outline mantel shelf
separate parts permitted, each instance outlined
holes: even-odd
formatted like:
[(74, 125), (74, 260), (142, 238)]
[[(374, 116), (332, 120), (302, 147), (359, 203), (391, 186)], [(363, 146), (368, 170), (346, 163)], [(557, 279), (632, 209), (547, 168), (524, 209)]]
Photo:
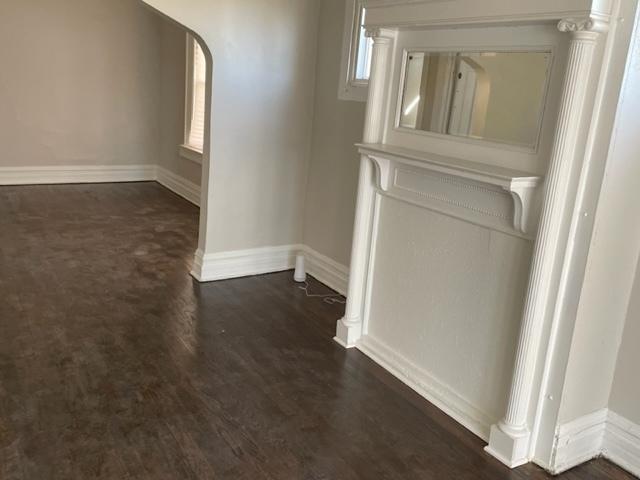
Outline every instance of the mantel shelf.
[(379, 155), (387, 157), (392, 157), (401, 162), (417, 162), (424, 168), (442, 173), (497, 186), (509, 191), (515, 186), (516, 188), (524, 186), (536, 187), (542, 182), (543, 178), (527, 172), (486, 164), (433, 154), (385, 144), (358, 144), (359, 152), (366, 155)]
[[(481, 185), (510, 194), (514, 204), (512, 226), (518, 233), (526, 235), (531, 234), (533, 222), (531, 211), (536, 190), (542, 183), (544, 178), (528, 172), (438, 155), (385, 144), (358, 144), (359, 152), (372, 160), (376, 167), (378, 188), (387, 193), (395, 187), (403, 187), (398, 185), (399, 165), (409, 166), (415, 171), (423, 171), (436, 175), (440, 178), (452, 178), (464, 185)], [(441, 201), (458, 206), (465, 206), (468, 210), (485, 212), (484, 208), (473, 204), (473, 197), (467, 197), (463, 202), (445, 194)], [(422, 195), (434, 197), (426, 188)]]

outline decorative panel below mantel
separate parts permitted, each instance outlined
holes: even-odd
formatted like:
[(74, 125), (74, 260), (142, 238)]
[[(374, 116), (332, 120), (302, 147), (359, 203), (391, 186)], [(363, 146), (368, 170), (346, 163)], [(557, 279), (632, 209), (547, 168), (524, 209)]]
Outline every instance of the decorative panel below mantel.
[(452, 176), (444, 175), (406, 166), (395, 167), (393, 182), (388, 192), (391, 196), (441, 212), (502, 231), (511, 232), (514, 206), (511, 196), (503, 190), (470, 181), (464, 181)]

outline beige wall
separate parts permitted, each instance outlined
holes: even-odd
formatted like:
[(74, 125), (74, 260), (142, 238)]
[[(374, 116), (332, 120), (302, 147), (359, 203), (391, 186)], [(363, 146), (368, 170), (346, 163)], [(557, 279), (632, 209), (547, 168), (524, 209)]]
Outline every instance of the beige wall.
[(179, 156), (177, 146), (182, 143), (184, 134), (185, 30), (154, 12), (136, 0), (71, 0), (55, 3), (38, 0), (9, 0), (0, 4), (0, 62), (5, 68), (0, 69), (0, 142), (3, 146), (0, 167), (87, 165), (91, 166), (157, 164), (197, 184), (201, 177), (201, 166)]
[(357, 188), (359, 158), (354, 144), (361, 141), (364, 124), (365, 103), (338, 100), (338, 92), (345, 9), (345, 0), (323, 0), (320, 15), (314, 124), (306, 205), (304, 242), (315, 250), (345, 265), (349, 264)]
[(134, 0), (66, 0), (62, 2), (43, 0), (1, 0), (0, 5), (0, 141), (2, 147), (0, 166), (108, 165), (155, 164), (158, 154), (159, 122), (155, 120), (159, 113), (159, 91), (161, 20)]
[[(314, 138), (314, 177), (310, 184), (310, 200), (321, 208), (308, 212), (317, 219), (305, 229), (304, 213), (315, 104), (317, 28), (321, 2), (314, 0), (245, 4), (231, 2), (201, 3), (197, 9), (159, 0), (149, 3), (200, 33), (215, 58), (214, 113), (211, 124), (215, 176), (205, 170), (213, 195), (206, 213), (217, 233), (207, 243), (207, 252), (300, 243), (306, 229), (315, 247), (340, 261), (348, 262), (356, 183), (357, 157), (352, 146), (360, 137), (364, 104), (346, 104), (336, 99), (344, 7), (342, 0), (328, 2), (323, 9), (324, 22), (322, 67), (328, 70), (320, 72), (318, 131)], [(35, 0), (1, 2), (0, 62), (14, 67), (0, 69), (0, 99), (3, 109), (0, 118), (1, 166), (158, 164), (198, 184), (203, 168), (178, 156), (177, 145), (183, 141), (184, 93), (184, 32), (135, 0), (69, 0), (61, 4)], [(21, 38), (20, 49), (11, 48)], [(330, 103), (328, 111), (322, 103), (327, 99)], [(317, 164), (328, 157), (329, 165)], [(336, 193), (326, 192), (327, 183)]]
[(635, 282), (632, 292), (624, 331), (616, 368), (616, 372), (609, 407), (613, 411), (633, 422), (640, 425), (640, 383), (639, 379), (640, 353), (640, 261), (636, 270)]

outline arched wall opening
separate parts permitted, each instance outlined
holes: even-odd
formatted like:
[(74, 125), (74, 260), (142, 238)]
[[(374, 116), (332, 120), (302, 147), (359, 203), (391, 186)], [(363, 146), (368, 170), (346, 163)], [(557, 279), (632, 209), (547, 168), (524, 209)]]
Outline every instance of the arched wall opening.
[[(205, 56), (206, 62), (206, 80), (204, 141), (201, 162), (199, 206), (200, 208), (200, 214), (198, 240), (198, 252), (196, 252), (196, 263), (200, 252), (206, 251), (207, 220), (207, 216), (210, 194), (209, 189), (210, 183), (209, 179), (211, 152), (211, 133), (212, 99), (213, 68), (214, 62), (213, 55), (205, 39), (199, 33), (183, 23), (177, 18), (172, 17), (145, 0), (137, 0), (137, 2), (154, 13), (183, 31), (185, 38), (187, 38), (187, 34), (197, 41)], [(198, 274), (194, 270), (194, 275), (198, 279)]]
[(290, 269), (303, 242), (307, 177), (311, 146), (315, 97), (314, 93), (319, 4), (316, 0), (297, 1), (279, 0), (267, 4), (261, 0), (201, 2), (178, 2), (167, 0), (140, 0), (194, 34), (205, 49), (210, 62), (208, 98), (209, 112), (203, 176), (199, 251), (196, 256), (193, 274), (200, 281), (210, 281)]
[[(168, 19), (138, 0), (66, 0), (55, 5), (37, 0), (11, 0), (0, 3), (0, 44), (0, 58), (6, 67), (0, 71), (0, 103), (3, 107), (0, 117), (0, 143), (4, 147), (0, 159), (0, 185), (107, 183), (157, 181), (167, 186), (161, 177), (164, 169), (188, 181), (193, 196), (182, 195), (198, 204), (202, 166), (193, 161), (179, 167), (186, 171), (171, 170), (170, 161), (179, 162), (178, 146), (184, 142), (185, 56), (186, 28)], [(210, 57), (206, 44), (200, 39), (206, 53)], [(204, 165), (208, 163), (208, 145)]]
[[(199, 246), (194, 275), (201, 280), (213, 280), (290, 269), (304, 242), (306, 191), (312, 145), (316, 75), (316, 54), (320, 2), (313, 0), (236, 1), (228, 0), (179, 2), (164, 0), (115, 0), (111, 2), (69, 0), (57, 7), (33, 0), (1, 2), (0, 15), (5, 22), (0, 37), (9, 46), (20, 44), (22, 48), (5, 48), (2, 53), (9, 68), (0, 73), (7, 96), (0, 137), (7, 151), (0, 161), (5, 184), (144, 181), (158, 180), (158, 158), (163, 140), (159, 124), (163, 100), (159, 87), (165, 67), (184, 77), (180, 66), (163, 67), (158, 49), (161, 23), (158, 13), (198, 39), (208, 59), (207, 120), (201, 188), (191, 197), (201, 200)], [(235, 268), (226, 269), (231, 255)], [(170, 147), (175, 156), (179, 143)]]

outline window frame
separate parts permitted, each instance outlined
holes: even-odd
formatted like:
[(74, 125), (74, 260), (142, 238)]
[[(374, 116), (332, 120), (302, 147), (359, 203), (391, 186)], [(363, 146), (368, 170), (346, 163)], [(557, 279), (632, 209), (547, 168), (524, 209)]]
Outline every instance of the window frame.
[(193, 96), (195, 95), (194, 86), (195, 64), (194, 60), (195, 52), (195, 46), (197, 41), (195, 37), (187, 32), (186, 38), (185, 87), (185, 110), (183, 142), (179, 147), (179, 153), (181, 157), (199, 164), (202, 164), (203, 151), (194, 146), (189, 144), (194, 101)]
[(366, 2), (363, 0), (346, 0), (346, 9), (340, 79), (338, 96), (341, 100), (367, 102), (369, 80), (357, 79), (357, 72), (359, 61), (359, 56), (361, 49), (361, 39), (362, 17), (366, 8)]

